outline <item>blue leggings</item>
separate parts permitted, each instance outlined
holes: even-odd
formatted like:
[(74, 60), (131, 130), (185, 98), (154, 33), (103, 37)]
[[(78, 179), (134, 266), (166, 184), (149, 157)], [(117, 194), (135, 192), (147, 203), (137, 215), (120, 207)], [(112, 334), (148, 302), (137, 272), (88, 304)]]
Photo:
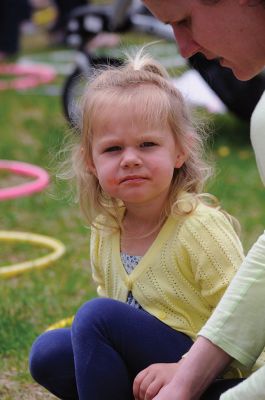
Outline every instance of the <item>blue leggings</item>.
[(192, 340), (188, 336), (173, 329), (148, 313), (112, 299), (94, 299), (84, 304), (77, 313), (71, 329), (59, 329), (43, 333), (33, 344), (30, 356), (30, 372), (35, 380), (58, 397), (64, 400), (126, 400), (133, 399), (132, 388), (132, 382), (137, 373), (151, 364), (161, 362), (176, 362), (188, 351), (192, 344)]

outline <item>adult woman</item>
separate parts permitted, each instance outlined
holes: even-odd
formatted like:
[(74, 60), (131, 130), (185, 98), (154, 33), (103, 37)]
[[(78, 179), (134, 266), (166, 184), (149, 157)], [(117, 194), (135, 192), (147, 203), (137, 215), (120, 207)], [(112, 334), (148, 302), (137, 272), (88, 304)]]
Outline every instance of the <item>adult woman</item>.
[[(261, 306), (265, 299), (265, 233), (262, 234), (252, 248), (227, 292), (186, 357), (179, 364), (153, 365), (139, 374), (134, 383), (134, 391), (136, 399), (173, 400), (186, 400), (197, 399), (214, 378), (234, 359), (249, 369), (265, 346), (265, 326), (264, 311)], [(181, 53), (186, 58), (201, 51), (208, 59), (218, 58), (222, 65), (231, 68), (237, 79), (248, 80), (264, 69), (265, 63), (265, 0), (145, 0), (144, 3), (160, 21), (171, 24)], [(251, 124), (251, 138), (261, 178), (265, 186), (265, 92), (261, 98), (253, 114)], [(221, 396), (222, 400), (239, 399), (265, 399), (264, 381), (265, 377), (265, 367), (262, 367), (249, 378)], [(161, 387), (159, 394), (155, 396)]]

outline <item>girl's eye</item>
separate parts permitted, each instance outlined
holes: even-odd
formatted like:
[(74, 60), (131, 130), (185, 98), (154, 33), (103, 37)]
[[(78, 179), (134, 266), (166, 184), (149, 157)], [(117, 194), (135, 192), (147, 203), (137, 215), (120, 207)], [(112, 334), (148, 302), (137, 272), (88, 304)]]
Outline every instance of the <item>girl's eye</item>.
[(121, 147), (119, 146), (112, 146), (107, 148), (103, 151), (106, 152), (113, 152), (121, 150)]
[(148, 147), (156, 146), (156, 143), (152, 142), (144, 142), (141, 144), (140, 145), (141, 148)]

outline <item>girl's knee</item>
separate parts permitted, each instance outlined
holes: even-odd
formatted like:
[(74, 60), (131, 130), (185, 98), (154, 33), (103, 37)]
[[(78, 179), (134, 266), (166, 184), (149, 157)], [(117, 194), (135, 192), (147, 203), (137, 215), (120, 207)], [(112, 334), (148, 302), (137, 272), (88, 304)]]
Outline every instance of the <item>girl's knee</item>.
[(47, 369), (47, 364), (49, 364), (49, 360), (53, 352), (50, 352), (50, 348), (49, 343), (52, 338), (50, 332), (46, 332), (39, 336), (34, 342), (32, 346), (29, 358), (29, 369), (32, 376), (35, 380), (39, 382), (46, 373), (48, 368)]
[(120, 308), (126, 306), (126, 305), (116, 300), (111, 299), (107, 298), (97, 298), (89, 301), (80, 307), (75, 316), (72, 328), (72, 334), (84, 332), (84, 334), (90, 329), (105, 327), (109, 325), (109, 323), (114, 323), (116, 315), (120, 322), (121, 317), (120, 312)]
[(99, 320), (103, 314), (104, 316), (105, 309), (109, 299), (105, 298), (95, 298), (83, 304), (79, 309), (76, 314), (73, 322), (72, 329), (74, 332), (77, 328), (78, 329), (82, 328), (83, 324), (85, 326), (87, 326), (97, 322), (98, 318)]
[(70, 331), (67, 329), (58, 329), (51, 331), (45, 332), (36, 339), (32, 346), (29, 358), (29, 369), (32, 376), (37, 382), (42, 383), (51, 375), (54, 368), (59, 367), (59, 364), (64, 363), (65, 357), (70, 357), (70, 359), (72, 355), (71, 342)]

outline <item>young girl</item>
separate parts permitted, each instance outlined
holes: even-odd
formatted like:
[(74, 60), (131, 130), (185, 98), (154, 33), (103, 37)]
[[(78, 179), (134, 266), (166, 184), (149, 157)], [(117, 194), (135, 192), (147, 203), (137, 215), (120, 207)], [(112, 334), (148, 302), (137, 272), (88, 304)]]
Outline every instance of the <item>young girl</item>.
[(202, 194), (203, 186), (210, 174), (210, 168), (203, 159), (203, 139), (193, 125), (187, 108), (178, 90), (172, 85), (166, 72), (160, 65), (140, 52), (136, 57), (120, 68), (102, 70), (89, 84), (84, 94), (82, 133), (80, 142), (75, 149), (73, 160), (78, 183), (80, 203), (92, 227), (91, 240), (91, 266), (98, 293), (102, 298), (89, 301), (78, 310), (71, 329), (60, 329), (48, 332), (39, 337), (33, 346), (30, 358), (30, 371), (36, 380), (61, 399), (123, 400), (133, 399), (132, 382), (137, 373), (152, 363), (177, 361), (189, 350), (197, 333), (213, 311), (243, 258), (242, 247), (233, 227), (225, 214), (216, 207), (207, 205)]

